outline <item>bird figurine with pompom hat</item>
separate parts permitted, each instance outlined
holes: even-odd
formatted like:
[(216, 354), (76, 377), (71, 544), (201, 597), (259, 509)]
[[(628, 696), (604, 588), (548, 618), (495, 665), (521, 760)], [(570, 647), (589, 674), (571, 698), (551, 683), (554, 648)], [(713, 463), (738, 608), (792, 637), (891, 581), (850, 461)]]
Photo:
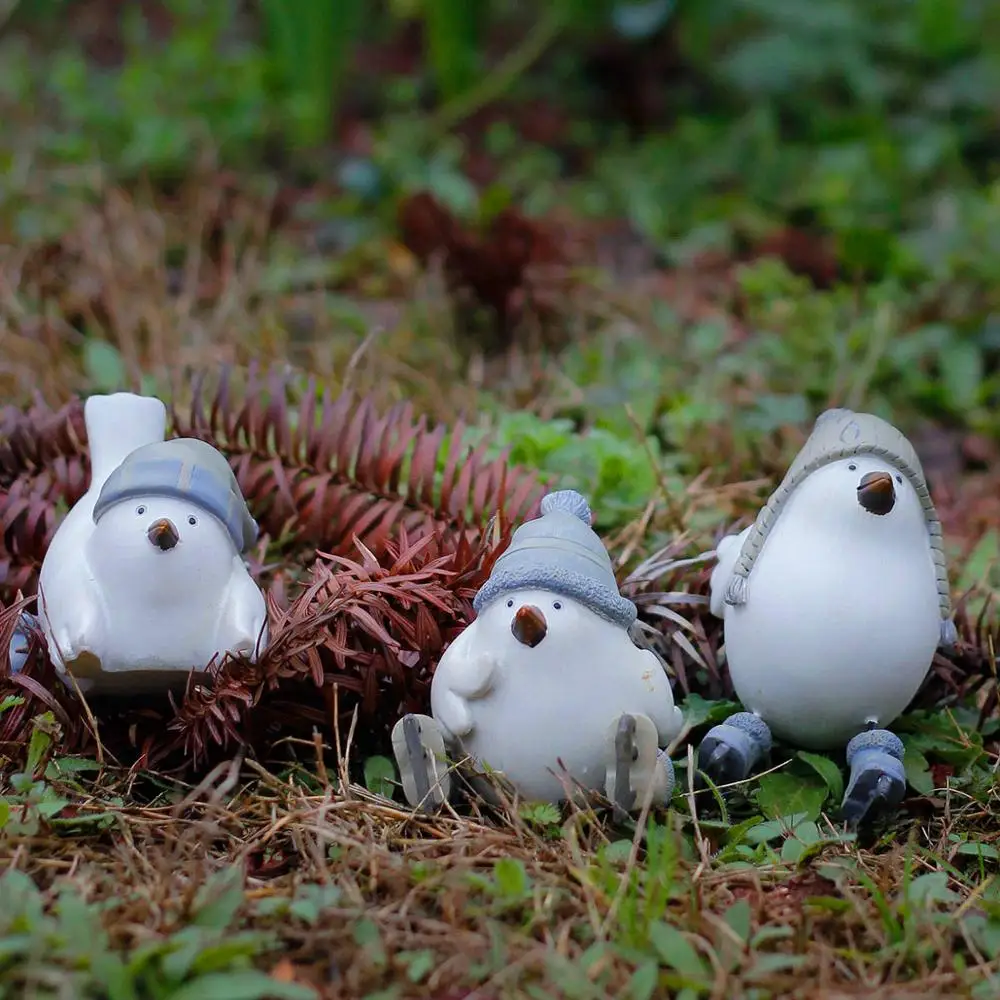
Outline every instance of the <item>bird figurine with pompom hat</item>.
[(637, 616), (635, 605), (620, 594), (608, 553), (591, 525), (591, 511), (583, 495), (564, 489), (544, 496), (538, 517), (521, 524), (474, 599), (475, 620), (446, 648), (431, 683), (431, 715), (406, 714), (395, 725), (391, 738), (406, 797), (410, 805), (433, 810), (450, 797), (453, 784), (446, 759), (470, 758), (478, 771), (484, 765), (507, 780), (523, 799), (556, 803), (584, 792), (602, 791), (613, 804), (626, 811), (670, 801), (674, 783), (673, 766), (664, 749), (684, 724), (664, 665), (653, 651), (636, 645), (631, 632)]
[(268, 642), (266, 603), (240, 554), (257, 539), (258, 530), (226, 458), (207, 442), (189, 438), (165, 439), (166, 408), (160, 399), (125, 392), (88, 397), (84, 410), (91, 466), (90, 486), (56, 530), (39, 574), (38, 616), (51, 658), (59, 673), (71, 672), (82, 691), (114, 694), (153, 690), (185, 683), (189, 671), (201, 671), (228, 653), (255, 659)]
[(742, 781), (768, 756), (774, 737), (808, 751), (845, 749), (850, 777), (840, 810), (851, 828), (900, 803), (906, 788), (902, 741), (887, 728), (907, 707), (927, 675), (938, 647), (951, 647), (956, 639), (940, 525), (916, 451), (900, 431), (875, 415), (838, 408), (823, 412), (784, 478), (748, 529), (721, 539), (710, 583), (710, 609), (724, 621), (725, 656), (736, 693), (744, 709), (708, 731), (698, 750), (698, 770), (718, 785)]

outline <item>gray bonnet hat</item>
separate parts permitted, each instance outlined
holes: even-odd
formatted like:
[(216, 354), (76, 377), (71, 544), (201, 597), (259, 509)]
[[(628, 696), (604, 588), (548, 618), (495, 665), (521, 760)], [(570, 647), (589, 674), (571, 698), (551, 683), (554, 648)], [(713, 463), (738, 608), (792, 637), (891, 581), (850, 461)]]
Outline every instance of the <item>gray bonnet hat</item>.
[(194, 438), (177, 438), (142, 446), (131, 452), (106, 480), (95, 505), (93, 516), (95, 522), (113, 505), (123, 501), (149, 496), (172, 497), (189, 501), (199, 508), (214, 515), (225, 525), (238, 551), (242, 552), (257, 540), (258, 526), (248, 509), (235, 476), (226, 458), (210, 444)]
[(725, 594), (726, 602), (733, 605), (746, 603), (749, 575), (770, 531), (790, 493), (807, 475), (826, 464), (853, 456), (872, 455), (885, 459), (910, 481), (923, 507), (936, 574), (941, 617), (945, 622), (951, 618), (951, 604), (941, 526), (916, 452), (905, 436), (888, 422), (872, 414), (856, 413), (844, 407), (826, 410), (817, 418), (812, 432), (788, 470), (781, 483), (761, 510), (745, 539)]
[(540, 503), (541, 516), (522, 524), (514, 533), (508, 548), (497, 560), (489, 578), (474, 598), (474, 608), (477, 613), (504, 594), (521, 589), (544, 589), (578, 601), (606, 619), (628, 629), (638, 616), (635, 605), (620, 594), (610, 557), (603, 543), (591, 527), (591, 511), (585, 498), (575, 491), (563, 490), (547, 494)]

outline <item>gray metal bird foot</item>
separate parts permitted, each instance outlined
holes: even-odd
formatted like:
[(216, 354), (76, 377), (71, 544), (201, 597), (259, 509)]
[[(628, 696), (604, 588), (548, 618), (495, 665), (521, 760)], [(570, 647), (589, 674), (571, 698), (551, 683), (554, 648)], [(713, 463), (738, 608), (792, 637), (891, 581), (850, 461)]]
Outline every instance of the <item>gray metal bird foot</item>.
[(410, 806), (430, 813), (441, 807), (451, 794), (451, 777), (447, 760), (443, 734), (437, 722), (429, 716), (417, 714), (407, 714), (400, 719), (393, 728), (391, 737), (394, 754), (400, 773), (404, 794)]
[(28, 612), (22, 610), (9, 644), (9, 661), (11, 674), (18, 673), (22, 671), (27, 661), (30, 645), (29, 634), (38, 627), (38, 619)]
[(673, 765), (667, 753), (658, 746), (659, 737), (654, 723), (645, 715), (622, 714), (609, 727), (606, 737), (606, 770), (605, 795), (621, 811), (630, 812), (642, 807), (652, 786), (652, 805), (665, 804), (671, 797), (675, 781)]
[(697, 767), (696, 784), (706, 787), (701, 775), (705, 775), (716, 785), (726, 785), (747, 779), (755, 767), (770, 751), (772, 744), (772, 736), (768, 726), (760, 717), (752, 713), (742, 712), (729, 717), (724, 723), (715, 726), (708, 732), (699, 745)]
[(850, 779), (841, 808), (842, 818), (849, 829), (855, 829), (880, 811), (895, 808), (905, 796), (906, 780), (903, 762), (904, 748), (901, 740), (888, 730), (872, 729), (856, 735), (849, 743), (846, 749), (847, 762), (851, 769)]

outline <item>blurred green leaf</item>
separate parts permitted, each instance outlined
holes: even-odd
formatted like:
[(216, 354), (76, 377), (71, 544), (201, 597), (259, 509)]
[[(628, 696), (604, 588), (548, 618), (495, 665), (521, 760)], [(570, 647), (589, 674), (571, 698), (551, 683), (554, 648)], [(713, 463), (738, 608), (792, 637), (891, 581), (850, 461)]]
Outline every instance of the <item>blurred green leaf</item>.
[(660, 920), (656, 920), (650, 923), (648, 930), (650, 942), (659, 957), (661, 964), (678, 972), (686, 979), (694, 983), (704, 983), (711, 978), (703, 960), (683, 932), (677, 928)]
[(817, 819), (829, 793), (828, 787), (825, 781), (815, 781), (805, 776), (780, 772), (763, 775), (760, 779), (756, 797), (757, 805), (766, 816), (773, 819), (786, 818), (794, 814), (801, 814), (811, 820)]
[(413, 983), (418, 983), (424, 980), (437, 965), (438, 961), (434, 952), (428, 948), (415, 952), (397, 953), (397, 959), (405, 962), (407, 967), (407, 978)]
[(292, 97), (287, 106), (289, 131), (293, 144), (299, 148), (314, 147), (328, 136), (344, 79), (363, 22), (366, 6), (364, 0), (262, 0), (261, 7), (273, 65), (282, 88)]
[(626, 997), (630, 1000), (651, 1000), (657, 989), (659, 977), (659, 967), (657, 962), (653, 960), (648, 960), (639, 965), (635, 970), (630, 978), (626, 991)]
[(52, 743), (52, 733), (55, 721), (52, 711), (47, 711), (33, 720), (32, 730), (30, 735), (25, 768), (25, 773), (31, 777), (35, 776), (44, 757)]
[(956, 855), (971, 856), (979, 860), (1000, 860), (1000, 850), (990, 844), (982, 843), (978, 841), (971, 841), (959, 845), (955, 850)]
[(434, 78), (443, 98), (447, 100), (454, 99), (470, 86), (476, 78), (480, 51), (480, 27), (488, 6), (456, 0), (423, 0), (424, 34)]
[(364, 765), (364, 778), (367, 789), (372, 792), (392, 799), (394, 792), (394, 784), (396, 780), (396, 772), (393, 762), (385, 756), (379, 755), (373, 755), (366, 759)]
[(826, 756), (801, 750), (796, 753), (798, 758), (806, 763), (815, 770), (827, 785), (832, 799), (839, 802), (844, 796), (844, 780), (841, 768)]
[(530, 893), (530, 881), (523, 862), (519, 858), (505, 857), (497, 860), (494, 864), (494, 877), (497, 891), (500, 896), (509, 900), (520, 900)]
[[(923, 795), (928, 795), (932, 793), (935, 785), (928, 760), (922, 752), (914, 747), (908, 746), (905, 750), (903, 763), (907, 781), (917, 792)], [(906, 741), (904, 736), (904, 746)]]
[(95, 392), (109, 393), (123, 389), (126, 381), (125, 365), (117, 347), (107, 341), (92, 337), (84, 339), (83, 354), (84, 370)]
[(749, 941), (752, 924), (752, 914), (749, 901), (745, 899), (739, 899), (727, 908), (724, 915), (725, 922), (741, 941), (745, 942)]
[(983, 381), (984, 369), (982, 354), (978, 345), (964, 340), (956, 340), (951, 343), (939, 358), (943, 382), (948, 401), (956, 413), (967, 413), (977, 407)]
[(243, 903), (244, 895), (243, 874), (237, 866), (223, 868), (212, 874), (198, 890), (193, 904), (194, 914), (193, 925), (222, 932), (230, 927)]
[(170, 1000), (318, 1000), (319, 994), (315, 989), (304, 985), (282, 982), (258, 971), (244, 970), (231, 972), (215, 973), (201, 977), (171, 993)]

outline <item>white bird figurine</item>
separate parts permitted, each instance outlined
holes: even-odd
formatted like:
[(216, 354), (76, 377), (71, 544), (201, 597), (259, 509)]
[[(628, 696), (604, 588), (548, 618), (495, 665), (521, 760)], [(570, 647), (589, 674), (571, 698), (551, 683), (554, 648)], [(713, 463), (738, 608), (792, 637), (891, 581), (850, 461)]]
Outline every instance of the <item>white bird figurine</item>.
[(673, 766), (663, 747), (682, 729), (683, 716), (675, 705), (666, 669), (653, 651), (636, 646), (629, 631), (636, 618), (636, 607), (620, 594), (606, 548), (591, 527), (591, 512), (584, 497), (573, 491), (557, 491), (542, 498), (541, 516), (520, 526), (474, 600), (477, 617), (446, 650), (431, 681), (431, 716), (410, 714), (398, 720), (391, 736), (405, 794), (411, 805), (435, 809), (450, 795), (452, 786), (444, 756), (470, 757), (503, 776), (528, 800), (559, 802), (572, 795), (577, 783), (588, 791), (602, 789), (610, 800), (625, 810), (641, 807), (648, 793), (655, 804), (669, 801), (674, 783)]
[(745, 710), (710, 730), (699, 747), (698, 769), (718, 784), (744, 780), (770, 750), (773, 736), (803, 748), (828, 750), (845, 746), (851, 775), (842, 806), (843, 818), (854, 827), (878, 808), (896, 806), (906, 792), (902, 741), (886, 728), (902, 713), (926, 677), (938, 645), (950, 646), (956, 641), (940, 524), (913, 445), (893, 426), (874, 415), (833, 408), (821, 414), (803, 448), (751, 527), (720, 542), (710, 584), (710, 610), (724, 621), (725, 652), (735, 690)]
[(84, 405), (91, 464), (91, 481), (88, 489), (59, 526), (46, 553), (39, 576), (39, 617), (53, 663), (60, 672), (71, 670), (82, 690), (116, 694), (148, 690), (185, 682), (187, 671), (200, 671), (229, 651), (255, 659), (268, 642), (265, 600), (240, 555), (257, 537), (257, 528), (225, 457), (209, 444), (195, 439), (164, 439), (167, 412), (161, 400), (127, 393), (90, 396)]

